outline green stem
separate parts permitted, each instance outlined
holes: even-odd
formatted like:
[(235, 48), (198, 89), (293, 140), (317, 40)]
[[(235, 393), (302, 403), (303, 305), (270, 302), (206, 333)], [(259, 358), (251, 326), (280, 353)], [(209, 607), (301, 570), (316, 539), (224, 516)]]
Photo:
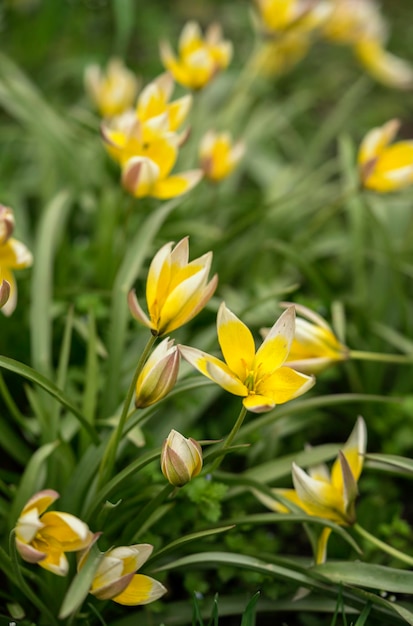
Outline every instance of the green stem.
[(43, 616), (47, 619), (50, 626), (58, 626), (58, 622), (48, 608), (43, 603), (38, 596), (27, 584), (23, 576), (18, 562), (16, 546), (15, 542), (14, 531), (11, 531), (9, 539), (9, 552), (10, 552), (12, 568), (16, 578), (19, 588), (33, 605), (37, 607)]
[(141, 528), (144, 523), (149, 520), (154, 511), (176, 490), (175, 486), (168, 483), (160, 492), (141, 509), (139, 513), (134, 520), (134, 526), (135, 524), (138, 530), (135, 532), (131, 541), (133, 543), (137, 540), (140, 535)]
[(364, 360), (390, 363), (411, 364), (413, 363), (413, 354), (401, 355), (397, 354), (379, 353), (364, 351), (349, 350), (349, 358), (356, 360)]
[(132, 400), (135, 392), (136, 383), (139, 376), (157, 338), (155, 335), (151, 335), (143, 351), (139, 360), (129, 387), (123, 406), (122, 411), (117, 426), (111, 436), (106, 449), (103, 455), (99, 471), (99, 475), (98, 488), (101, 488), (106, 481), (110, 478), (115, 462), (117, 450), (120, 443)]
[(236, 436), (243, 423), (244, 420), (247, 413), (247, 409), (243, 406), (242, 406), (238, 417), (231, 431), (227, 437), (222, 447), (220, 456), (216, 459), (211, 468), (211, 472), (215, 471), (219, 466), (227, 450)]
[(358, 524), (354, 524), (353, 528), (358, 534), (383, 551), (397, 559), (398, 559), (412, 566), (413, 566), (413, 557), (410, 556), (396, 549), (372, 535)]

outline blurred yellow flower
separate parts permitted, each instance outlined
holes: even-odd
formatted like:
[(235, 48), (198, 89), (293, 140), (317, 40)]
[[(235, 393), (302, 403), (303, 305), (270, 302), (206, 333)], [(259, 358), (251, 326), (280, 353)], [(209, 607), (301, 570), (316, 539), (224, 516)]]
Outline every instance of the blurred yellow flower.
[(54, 511), (45, 513), (46, 509), (60, 496), (55, 490), (43, 490), (34, 495), (25, 505), (16, 524), (15, 531), (16, 547), (22, 558), (29, 563), (35, 563), (57, 575), (64, 576), (68, 573), (68, 563), (65, 553), (82, 550), (86, 548), (93, 539), (93, 535), (86, 524), (73, 515)]
[(202, 450), (198, 442), (191, 438), (186, 438), (175, 430), (171, 430), (163, 445), (161, 455), (161, 466), (162, 472), (169, 483), (177, 487), (181, 487), (188, 483), (191, 479), (200, 473), (203, 465)]
[(312, 3), (307, 0), (256, 0), (257, 5), (263, 28), (267, 33), (272, 34), (296, 28), (302, 32), (312, 30), (321, 26), (328, 17), (331, 11), (331, 5), (329, 1), (321, 0)]
[(154, 404), (166, 396), (173, 387), (177, 379), (179, 369), (180, 357), (179, 352), (172, 339), (166, 338), (154, 350), (147, 360), (137, 380), (135, 398), (135, 404), (136, 408), (143, 408)]
[(216, 133), (210, 129), (203, 137), (200, 143), (199, 150), (200, 164), (206, 178), (212, 181), (217, 182), (229, 176), (236, 167), (242, 158), (245, 152), (245, 144), (241, 140), (233, 145), (231, 134), (228, 132)]
[(188, 237), (185, 237), (173, 247), (173, 243), (167, 243), (159, 250), (153, 259), (149, 269), (146, 287), (146, 296), (149, 318), (141, 308), (133, 290), (129, 294), (128, 298), (130, 311), (134, 318), (152, 330), (152, 334), (160, 336), (173, 331), (189, 321), (199, 313), (209, 300), (215, 291), (218, 279), (216, 274), (208, 283), (208, 276), (212, 260), (212, 251), (188, 263), (189, 251)]
[[(294, 337), (286, 362), (288, 366), (307, 374), (317, 374), (322, 371), (330, 365), (340, 361), (346, 360), (349, 356), (349, 351), (347, 347), (340, 342), (327, 322), (319, 315), (305, 306), (298, 304), (294, 304), (298, 316), (296, 320)], [(283, 307), (293, 306), (291, 302), (279, 303)], [(263, 329), (262, 334), (265, 337), (269, 329)]]
[(17, 286), (14, 278), (13, 271), (29, 267), (32, 265), (33, 258), (30, 252), (24, 244), (17, 240), (9, 237), (4, 244), (0, 245), (0, 266), (2, 270), (2, 279), (6, 281), (9, 285), (9, 296), (8, 300), (1, 309), (4, 314), (8, 316), (12, 314), (16, 307), (17, 301)]
[[(355, 523), (355, 501), (358, 494), (357, 482), (361, 474), (366, 450), (367, 438), (366, 426), (363, 418), (359, 417), (351, 434), (334, 463), (330, 474), (326, 465), (322, 464), (312, 468), (307, 473), (293, 462), (292, 469), (292, 474), (294, 489), (273, 489), (274, 496), (278, 494), (301, 508), (309, 515), (320, 517), (340, 525), (348, 526)], [(332, 530), (326, 526), (321, 533), (317, 551), (316, 562), (320, 563), (325, 560), (327, 541)], [(261, 493), (255, 492), (258, 498), (271, 509), (283, 513), (288, 512), (288, 508), (276, 500)]]
[(178, 45), (179, 53), (177, 58), (168, 42), (162, 42), (160, 46), (161, 59), (166, 69), (170, 71), (176, 81), (185, 87), (196, 90), (202, 88), (211, 81), (218, 71), (225, 69), (229, 65), (232, 55), (232, 45), (229, 41), (223, 40), (221, 28), (218, 24), (213, 24), (208, 28), (204, 38), (199, 25), (192, 21), (186, 24), (180, 36)]
[(116, 116), (131, 108), (134, 104), (139, 87), (139, 81), (132, 71), (126, 68), (122, 60), (117, 58), (112, 58), (109, 62), (105, 73), (103, 72), (99, 65), (95, 64), (88, 66), (85, 71), (84, 79), (86, 91), (101, 115), (105, 118)]
[(7, 302), (9, 298), (10, 294), (10, 283), (6, 280), (3, 279), (3, 273), (1, 267), (0, 268), (0, 308), (2, 308)]
[(179, 346), (179, 350), (184, 358), (203, 374), (232, 394), (243, 397), (244, 409), (257, 413), (269, 411), (277, 404), (284, 403), (305, 393), (314, 383), (314, 378), (300, 373), (289, 367), (284, 366), (293, 339), (295, 315), (293, 306), (283, 313), (270, 330), (257, 352), (252, 334), (246, 325), (240, 320), (222, 303), (218, 311), (217, 324), (218, 338), (225, 362), (200, 350), (187, 346)]
[(358, 161), (361, 180), (364, 187), (382, 193), (395, 191), (407, 187), (413, 183), (413, 140), (402, 141), (389, 145), (397, 133), (401, 123), (394, 119), (386, 123), (381, 127), (374, 128), (368, 132), (361, 143), (358, 155)]
[[(152, 552), (153, 546), (149, 544), (137, 544), (129, 546), (120, 546), (107, 551), (100, 562), (92, 583), (90, 593), (100, 600), (111, 600), (119, 604), (127, 606), (145, 605), (157, 600), (168, 591), (161, 583), (148, 576), (134, 573), (146, 562)], [(78, 568), (81, 569), (89, 551), (85, 551), (78, 564)]]
[(142, 91), (138, 99), (136, 107), (136, 113), (137, 117), (141, 122), (145, 122), (166, 112), (168, 121), (167, 127), (169, 131), (176, 131), (182, 124), (185, 120), (192, 106), (192, 96), (188, 94), (172, 102), (170, 102), (174, 86), (174, 81), (172, 75), (168, 72), (166, 72), (147, 85)]
[(373, 78), (385, 85), (400, 89), (411, 89), (413, 86), (413, 68), (410, 63), (400, 58), (385, 50), (381, 42), (373, 39), (366, 40), (357, 43), (354, 48), (355, 55)]

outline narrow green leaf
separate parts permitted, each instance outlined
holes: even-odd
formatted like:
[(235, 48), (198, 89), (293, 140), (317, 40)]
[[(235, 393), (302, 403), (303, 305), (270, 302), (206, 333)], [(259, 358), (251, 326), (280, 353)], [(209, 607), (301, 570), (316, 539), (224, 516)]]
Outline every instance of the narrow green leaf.
[(228, 525), (207, 529), (186, 535), (175, 540), (156, 552), (156, 554), (150, 559), (149, 564), (160, 558), (173, 551), (181, 546), (196, 540), (220, 533), (228, 531), (234, 528), (235, 524)]
[(88, 433), (90, 437), (95, 444), (99, 444), (99, 439), (96, 432), (77, 408), (73, 406), (71, 402), (61, 390), (52, 382), (32, 368), (24, 364), (7, 357), (0, 356), (0, 367), (16, 373), (30, 381), (38, 385), (43, 389), (51, 396), (57, 400), (75, 416)]
[(256, 621), (255, 616), (256, 610), (255, 612), (256, 605), (260, 596), (260, 592), (257, 592), (251, 599), (248, 604), (242, 617), (241, 626), (255, 626)]
[(321, 574), (325, 577), (334, 582), (341, 583), (374, 589), (387, 592), (413, 594), (413, 572), (372, 564), (360, 562), (352, 562), (330, 561), (329, 562), (313, 567), (313, 571)]
[(42, 480), (44, 479), (43, 468), (45, 462), (56, 449), (59, 445), (58, 441), (46, 444), (38, 449), (32, 456), (26, 467), (21, 479), (18, 489), (11, 508), (10, 517), (10, 528), (13, 528), (18, 517), (21, 511), (28, 500), (33, 495), (38, 491), (43, 488)]
[(406, 476), (413, 479), (413, 460), (408, 458), (396, 455), (373, 453), (368, 453), (365, 458), (368, 462), (368, 466), (373, 468), (393, 470), (398, 470)]
[(63, 600), (59, 614), (59, 619), (64, 619), (76, 611), (81, 605), (88, 594), (95, 574), (100, 562), (105, 554), (100, 551), (95, 543), (90, 550), (87, 558), (81, 570), (76, 575), (72, 581), (68, 590)]

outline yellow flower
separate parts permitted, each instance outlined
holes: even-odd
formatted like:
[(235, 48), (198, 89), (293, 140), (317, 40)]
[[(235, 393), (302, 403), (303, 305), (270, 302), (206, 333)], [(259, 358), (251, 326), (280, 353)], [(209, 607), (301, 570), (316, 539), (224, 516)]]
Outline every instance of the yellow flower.
[(307, 33), (303, 33), (295, 29), (291, 29), (278, 38), (265, 40), (258, 49), (253, 60), (253, 67), (259, 74), (268, 77), (279, 75), (288, 72), (304, 58), (309, 50), (312, 42)]
[(179, 369), (180, 355), (178, 350), (173, 341), (166, 337), (154, 350), (146, 362), (138, 378), (136, 385), (135, 406), (138, 408), (143, 408), (154, 404), (166, 396), (173, 387), (177, 379)]
[(178, 46), (180, 55), (177, 59), (168, 42), (162, 42), (160, 48), (161, 58), (164, 65), (178, 83), (190, 89), (200, 89), (210, 82), (217, 72), (227, 67), (232, 57), (232, 44), (228, 41), (223, 40), (220, 26), (216, 24), (211, 25), (207, 30), (204, 39), (199, 26), (196, 22), (188, 22), (181, 33)]
[(175, 430), (171, 430), (167, 438), (164, 442), (161, 455), (161, 468), (163, 474), (169, 483), (177, 487), (181, 487), (188, 483), (191, 479), (200, 473), (203, 465), (202, 450), (198, 442), (191, 438), (186, 438)]
[(106, 72), (107, 73), (103, 73), (100, 67), (95, 64), (91, 65), (86, 68), (84, 80), (86, 89), (91, 99), (103, 117), (112, 117), (120, 114), (129, 109), (133, 106), (139, 87), (139, 82), (135, 75), (125, 67), (122, 61), (118, 58), (114, 58), (109, 61)]
[(413, 86), (413, 68), (408, 62), (400, 58), (385, 50), (382, 43), (378, 40), (372, 39), (367, 39), (357, 43), (354, 48), (355, 55), (361, 63), (373, 78), (385, 85), (400, 89), (411, 89)]
[(14, 215), (12, 209), (3, 205), (0, 205), (0, 246), (4, 245), (8, 241), (12, 234), (14, 229), (15, 224)]
[(394, 119), (379, 127), (375, 128), (368, 132), (361, 143), (358, 155), (358, 161), (361, 179), (364, 187), (383, 193), (390, 192), (404, 188), (413, 183), (413, 141), (402, 141), (389, 145), (394, 138), (400, 126), (399, 121)]
[(324, 23), (331, 11), (331, 6), (329, 2), (321, 0), (311, 5), (307, 0), (256, 0), (260, 16), (264, 30), (271, 34), (287, 31), (292, 28), (298, 28), (301, 32), (313, 30)]
[[(295, 334), (286, 362), (287, 365), (301, 372), (309, 374), (317, 374), (335, 362), (346, 360), (348, 357), (348, 348), (339, 341), (331, 328), (323, 318), (303, 305), (295, 304), (295, 308), (300, 317), (296, 317)], [(286, 307), (291, 305), (291, 303), (281, 303), (281, 306)], [(264, 328), (262, 333), (264, 337), (268, 331)]]
[(43, 490), (34, 495), (27, 503), (23, 509), (17, 522), (15, 529), (16, 546), (22, 558), (29, 563), (35, 563), (57, 575), (64, 576), (68, 573), (68, 563), (65, 553), (82, 550), (86, 548), (92, 540), (93, 536), (87, 525), (76, 517), (68, 513), (54, 512), (43, 512), (60, 496), (55, 490)]
[(256, 351), (253, 337), (249, 329), (222, 303), (218, 311), (217, 324), (218, 338), (225, 362), (200, 350), (187, 346), (179, 346), (179, 350), (184, 358), (203, 374), (234, 395), (243, 397), (243, 405), (247, 410), (258, 413), (270, 410), (277, 404), (283, 403), (299, 396), (313, 386), (314, 378), (297, 372), (289, 367), (283, 366), (287, 358), (294, 333), (294, 323), (295, 317), (294, 306), (286, 310), (272, 327), (260, 348)]
[[(359, 417), (351, 434), (334, 463), (330, 474), (328, 467), (323, 464), (310, 469), (308, 474), (294, 463), (292, 467), (292, 474), (294, 489), (273, 489), (274, 495), (278, 494), (301, 508), (309, 515), (320, 517), (340, 525), (347, 526), (355, 523), (355, 500), (358, 494), (357, 482), (362, 470), (366, 449), (367, 437), (366, 426), (363, 418)], [(319, 563), (325, 561), (326, 546), (331, 529), (327, 527), (322, 531), (319, 542), (316, 561)], [(281, 513), (288, 512), (287, 508), (275, 500), (262, 494), (256, 494), (266, 506)]]
[[(153, 549), (150, 544), (136, 544), (129, 546), (122, 546), (114, 548), (106, 552), (99, 564), (91, 586), (90, 593), (101, 600), (110, 599), (119, 604), (129, 606), (142, 605), (147, 604), (156, 600), (166, 593), (165, 587), (153, 578), (135, 573), (148, 559)], [(83, 566), (87, 552), (82, 555), (78, 565), (79, 569)]]
[(9, 285), (9, 297), (7, 302), (3, 305), (2, 312), (8, 316), (12, 314), (16, 307), (17, 301), (17, 285), (12, 271), (30, 267), (33, 259), (30, 252), (24, 244), (10, 236), (4, 244), (0, 245), (0, 266), (2, 270), (2, 279), (6, 281)]
[(172, 242), (165, 244), (157, 253), (150, 264), (146, 288), (146, 297), (149, 317), (144, 313), (139, 304), (134, 291), (130, 291), (128, 299), (130, 311), (136, 319), (151, 329), (152, 334), (159, 336), (171, 332), (186, 323), (198, 314), (210, 299), (216, 288), (218, 279), (216, 274), (208, 283), (208, 276), (212, 260), (212, 251), (188, 263), (189, 250), (188, 237), (184, 237), (174, 248)]
[(229, 132), (216, 133), (210, 129), (203, 137), (200, 144), (199, 152), (201, 167), (206, 177), (210, 180), (217, 182), (229, 176), (238, 164), (245, 152), (245, 144), (239, 140), (236, 144), (232, 144), (232, 139)]
[(173, 91), (174, 83), (172, 75), (168, 72), (161, 75), (156, 79), (147, 85), (142, 91), (138, 99), (136, 110), (137, 117), (141, 122), (145, 122), (154, 117), (167, 113), (168, 119), (168, 131), (175, 131), (180, 127), (185, 120), (189, 112), (192, 105), (192, 96), (188, 94), (172, 102), (170, 100)]

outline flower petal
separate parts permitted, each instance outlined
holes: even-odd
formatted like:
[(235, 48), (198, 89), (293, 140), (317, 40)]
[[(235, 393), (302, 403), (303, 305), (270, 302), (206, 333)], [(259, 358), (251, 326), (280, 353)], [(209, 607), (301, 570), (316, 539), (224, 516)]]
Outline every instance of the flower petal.
[(261, 413), (269, 411), (275, 407), (275, 403), (272, 398), (257, 394), (250, 394), (243, 399), (243, 404), (246, 409), (252, 412), (257, 413)]
[(165, 178), (157, 180), (153, 187), (150, 195), (159, 199), (169, 199), (183, 194), (189, 191), (199, 183), (203, 176), (202, 170), (198, 169), (196, 170), (192, 170)]
[(144, 575), (136, 574), (132, 579), (130, 583), (122, 593), (112, 598), (113, 601), (126, 606), (144, 605), (155, 601), (165, 594), (167, 590), (161, 583), (150, 577)]
[(62, 551), (77, 551), (85, 548), (92, 539), (92, 535), (87, 525), (82, 521), (76, 517), (68, 513), (51, 511), (42, 515), (41, 520), (44, 526), (41, 532), (42, 536), (50, 545), (58, 545)]
[(309, 514), (322, 517), (340, 524), (347, 523), (344, 510), (344, 502), (340, 493), (330, 484), (323, 481), (319, 481), (312, 478), (293, 462), (292, 472), (293, 483), (299, 499), (304, 505)]
[(281, 367), (271, 375), (259, 381), (256, 389), (257, 393), (264, 395), (273, 399), (274, 404), (281, 404), (293, 399), (303, 394), (311, 388), (315, 383), (314, 377), (306, 375), (296, 371), (289, 367)]
[(219, 343), (225, 360), (229, 368), (236, 376), (240, 381), (244, 382), (249, 373), (252, 369), (255, 355), (255, 343), (251, 332), (245, 324), (225, 306), (225, 303), (221, 303), (218, 311), (217, 320), (217, 330)]
[(229, 392), (239, 396), (248, 396), (248, 390), (245, 386), (228, 367), (226, 364), (215, 357), (195, 348), (181, 345), (178, 348), (184, 358), (199, 371)]
[(275, 323), (266, 336), (264, 341), (257, 352), (255, 360), (255, 369), (260, 368), (260, 375), (270, 375), (276, 371), (286, 360), (294, 337), (295, 323), (295, 309), (292, 305), (279, 318)]

